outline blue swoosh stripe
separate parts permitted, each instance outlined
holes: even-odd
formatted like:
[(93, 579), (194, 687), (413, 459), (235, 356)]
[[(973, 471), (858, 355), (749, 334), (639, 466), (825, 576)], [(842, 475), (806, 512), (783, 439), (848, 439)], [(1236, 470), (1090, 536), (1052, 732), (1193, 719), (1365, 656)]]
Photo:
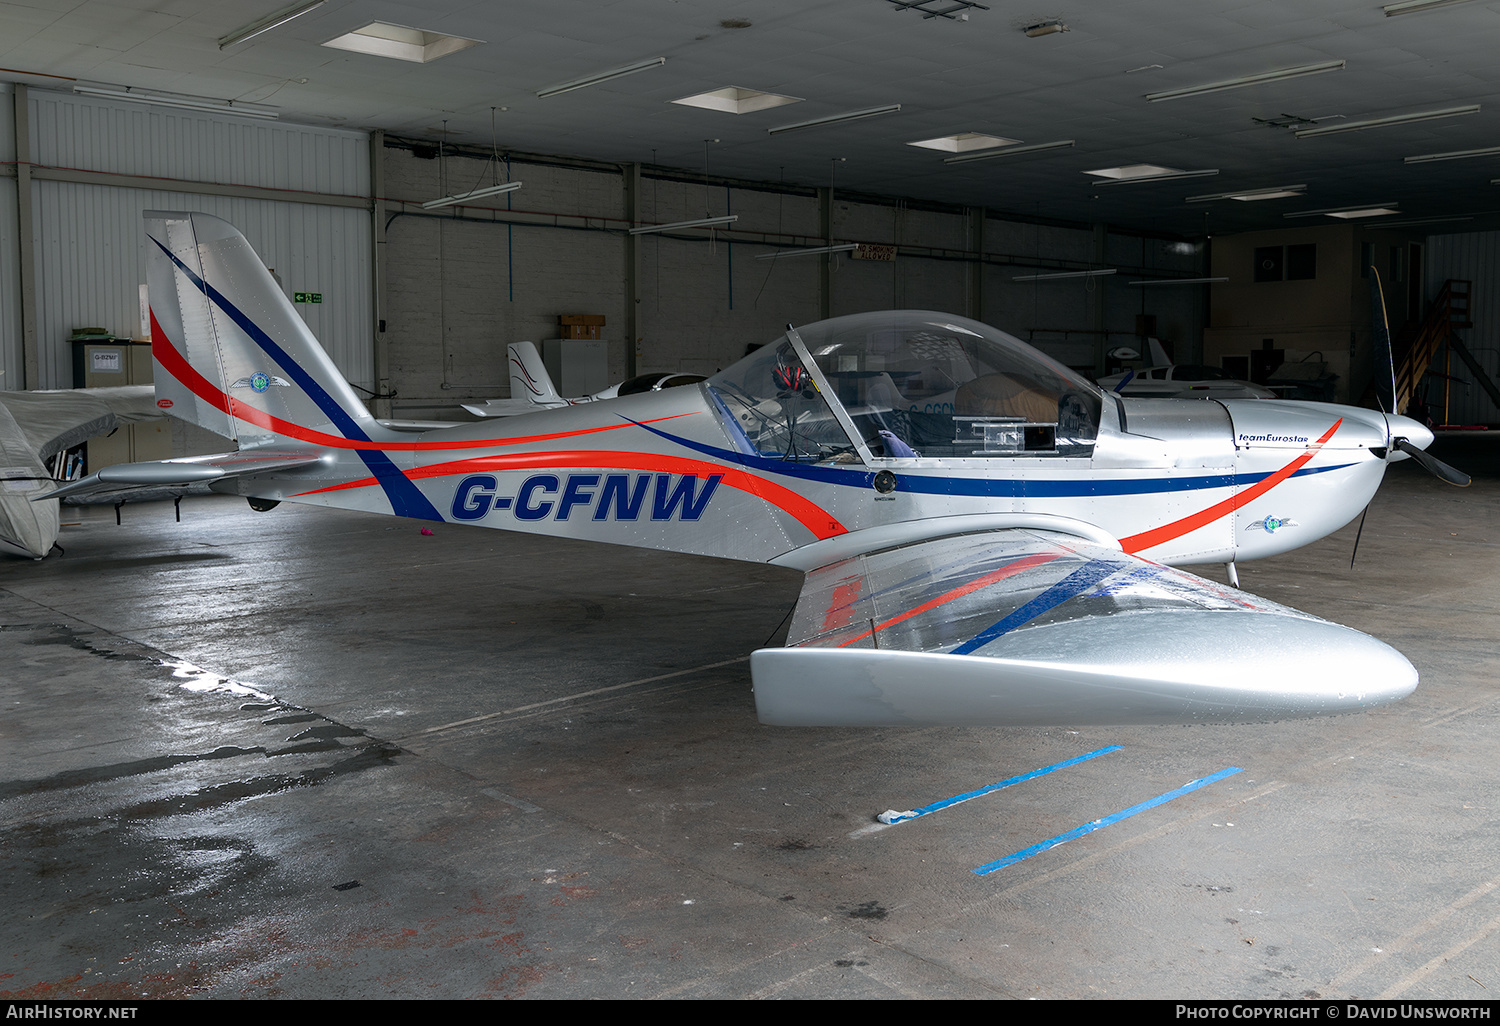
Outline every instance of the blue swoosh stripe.
[[(151, 239), (201, 292), (222, 310), (301, 387), (345, 438), (356, 441), (371, 441), (354, 420), (331, 395), (266, 333), (213, 286), (198, 276), (159, 241)], [(442, 522), (443, 518), (417, 486), (398, 469), (385, 452), (378, 450), (355, 450), (380, 484), (397, 515)]]
[[(1273, 473), (1230, 474), (1119, 480), (1031, 480), (933, 477), (906, 473), (898, 474), (897, 492), (975, 497), (1032, 498), (1134, 495), (1248, 486), (1260, 482)], [(741, 465), (757, 473), (780, 475), (863, 489), (872, 488), (874, 471), (800, 464), (766, 457), (749, 455), (691, 440), (631, 419), (633, 424), (674, 443), (725, 462)], [(1299, 477), (1344, 469), (1353, 463), (1297, 470), (1292, 476)]]
[(953, 649), (950, 654), (966, 655), (1080, 594), (1108, 576), (1134, 565), (1129, 562), (1098, 560), (1088, 563), (966, 642)]

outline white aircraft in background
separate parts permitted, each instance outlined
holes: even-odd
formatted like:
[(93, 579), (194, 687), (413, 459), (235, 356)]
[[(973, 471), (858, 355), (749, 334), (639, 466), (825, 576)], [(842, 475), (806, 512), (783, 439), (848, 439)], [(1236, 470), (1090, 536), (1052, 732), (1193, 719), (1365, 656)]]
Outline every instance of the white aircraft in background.
[(1463, 477), (1422, 451), (1434, 436), (1416, 421), (1372, 410), (1304, 402), (1134, 400), (1104, 391), (1020, 341), (987, 325), (939, 312), (858, 313), (794, 329), (702, 383), (410, 434), (389, 429), (371, 416), (235, 227), (203, 213), (145, 213), (157, 395), (169, 413), (230, 439), (232, 452), (109, 468), (51, 493), (57, 497), (109, 486), (207, 481), (263, 510), (285, 501), (775, 564), (806, 573), (784, 648), (757, 650), (750, 661), (758, 712), (763, 722), (786, 725), (1028, 725), (1253, 721), (1360, 710), (1408, 695), (1418, 674), (1400, 653), (1368, 636), (1175, 569), (1172, 564), (1230, 562), (1294, 550), (1346, 524), (1370, 502), (1390, 462), (1411, 457), (1446, 478)]
[[(1218, 369), (1200, 365), (1175, 365), (1158, 339), (1152, 337), (1147, 339), (1152, 363), (1148, 367), (1125, 371), (1097, 379), (1101, 387), (1121, 395), (1145, 398), (1224, 398), (1277, 398), (1273, 390), (1250, 382), (1232, 379)], [(1133, 351), (1116, 349), (1122, 359), (1135, 359)]]
[(109, 434), (121, 426), (161, 417), (152, 385), (67, 390), (0, 392), (0, 553), (39, 559), (53, 550), (60, 528), (60, 512), (58, 503), (30, 501), (47, 494), (59, 483), (45, 465), (50, 458), (93, 437)]
[(676, 372), (655, 372), (636, 376), (591, 395), (567, 398), (559, 394), (533, 342), (523, 341), (507, 345), (507, 355), (510, 372), (510, 398), (463, 405), (464, 409), (480, 417), (505, 417), (598, 401), (705, 381), (705, 375)]

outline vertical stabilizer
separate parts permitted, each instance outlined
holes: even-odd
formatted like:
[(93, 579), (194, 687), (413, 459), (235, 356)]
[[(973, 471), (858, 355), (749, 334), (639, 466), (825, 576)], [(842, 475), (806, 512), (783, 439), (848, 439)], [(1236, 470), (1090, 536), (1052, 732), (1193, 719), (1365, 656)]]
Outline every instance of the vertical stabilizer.
[(146, 211), (148, 278), (152, 319), (152, 344), (158, 405), (172, 415), (249, 446), (265, 444), (278, 437), (305, 437), (309, 430), (349, 438), (365, 438), (380, 429), (241, 233), (223, 220), (201, 213)]
[(565, 400), (558, 394), (542, 359), (534, 344), (528, 340), (508, 345), (508, 359), (510, 371), (510, 394), (513, 399), (525, 398), (534, 404), (548, 407), (567, 404)]
[(1149, 350), (1149, 367), (1164, 367), (1173, 365), (1174, 361), (1166, 351), (1159, 339), (1154, 336), (1147, 339)]

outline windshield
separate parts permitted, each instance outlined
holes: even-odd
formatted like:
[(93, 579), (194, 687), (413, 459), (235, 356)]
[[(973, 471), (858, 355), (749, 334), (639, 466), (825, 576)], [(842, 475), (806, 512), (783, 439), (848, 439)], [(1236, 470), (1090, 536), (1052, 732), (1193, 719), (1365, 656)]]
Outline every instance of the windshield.
[[(1098, 428), (1101, 400), (1098, 390), (1078, 375), (1015, 338), (980, 323), (943, 314), (918, 311), (891, 311), (834, 318), (799, 329), (799, 334), (836, 397), (875, 458), (970, 458), (1090, 454)], [(852, 447), (788, 340), (761, 348), (707, 382), (748, 451), (790, 459), (852, 458)]]

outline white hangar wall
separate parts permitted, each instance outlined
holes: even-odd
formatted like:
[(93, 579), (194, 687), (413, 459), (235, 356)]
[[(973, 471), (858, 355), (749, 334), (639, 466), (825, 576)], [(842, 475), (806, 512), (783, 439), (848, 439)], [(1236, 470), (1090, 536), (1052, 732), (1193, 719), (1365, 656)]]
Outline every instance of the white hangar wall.
[[(519, 154), (496, 158), (477, 150), (443, 150), (430, 141), (389, 139), (380, 162), (384, 216), (379, 334), (396, 416), (442, 417), (460, 401), (507, 396), (506, 344), (556, 338), (560, 314), (603, 314), (612, 380), (647, 371), (714, 372), (781, 334), (785, 325), (878, 308), (935, 309), (979, 318), (1032, 342), (1070, 365), (1094, 372), (1110, 346), (1136, 343), (1137, 314), (1154, 314), (1159, 335), (1174, 342), (1184, 363), (1200, 353), (1206, 303), (1204, 286), (1130, 286), (1142, 277), (1191, 277), (1205, 274), (1202, 246), (1166, 238), (1003, 219), (996, 213), (767, 183), (729, 181), (683, 172)], [(851, 259), (850, 254), (796, 255), (793, 250), (826, 245), (830, 238), (896, 246), (895, 261)], [(739, 218), (727, 228), (629, 236), (632, 224), (662, 224), (728, 214)], [(420, 202), (507, 181), (523, 182), (515, 192), (425, 212)], [(1118, 266), (1118, 273), (1101, 277), (1016, 282), (1015, 277)]]
[[(396, 397), (376, 412), (421, 417), (455, 415), (458, 402), (507, 395), (506, 343), (556, 337), (559, 313), (604, 314), (611, 378), (656, 370), (716, 371), (793, 323), (881, 308), (936, 309), (975, 317), (1017, 334), (1077, 368), (1099, 369), (1108, 346), (1134, 341), (1137, 313), (1155, 314), (1159, 334), (1178, 343), (1180, 359), (1200, 349), (1204, 306), (1201, 287), (1144, 289), (1127, 285), (1139, 276), (1202, 275), (1202, 251), (1175, 240), (1000, 217), (998, 213), (771, 183), (730, 181), (683, 172), (527, 154), (488, 161), (479, 150), (433, 159), (435, 144), (144, 105), (7, 84), (0, 112), (0, 282), (0, 388), (67, 387), (73, 382), (68, 336), (78, 327), (99, 326), (119, 336), (139, 336), (138, 284), (144, 279), (143, 209), (199, 209), (235, 223), (291, 292), (320, 292), (323, 302), (297, 307), (354, 385)], [(526, 183), (517, 193), (427, 212), (420, 202), (502, 180), (506, 175)], [(894, 261), (792, 253), (831, 239), (894, 245)], [(740, 219), (728, 229), (629, 236), (632, 223), (664, 223), (729, 213)], [(1018, 276), (1105, 268), (1120, 268), (1108, 277), (1016, 282)]]
[[(139, 284), (145, 281), (145, 240), (140, 212), (149, 209), (197, 210), (234, 222), (290, 292), (321, 292), (322, 302), (297, 307), (351, 382), (369, 389), (374, 383), (369, 141), (365, 134), (245, 119), (32, 89), (24, 91), (26, 133), (19, 139), (14, 129), (16, 86), (9, 86), (1, 128), (12, 160), (25, 159), (27, 174), (8, 179), (6, 198), (0, 201), (0, 234), (6, 268), (0, 276), (0, 302), (20, 287), (23, 262), (33, 267), (34, 373), (26, 373), (26, 342), (17, 303), (7, 302), (0, 333), (6, 388), (72, 387), (72, 355), (66, 339), (79, 327), (98, 326), (120, 337), (140, 337)], [(22, 240), (12, 215), (21, 188), (29, 191), (29, 237)]]

